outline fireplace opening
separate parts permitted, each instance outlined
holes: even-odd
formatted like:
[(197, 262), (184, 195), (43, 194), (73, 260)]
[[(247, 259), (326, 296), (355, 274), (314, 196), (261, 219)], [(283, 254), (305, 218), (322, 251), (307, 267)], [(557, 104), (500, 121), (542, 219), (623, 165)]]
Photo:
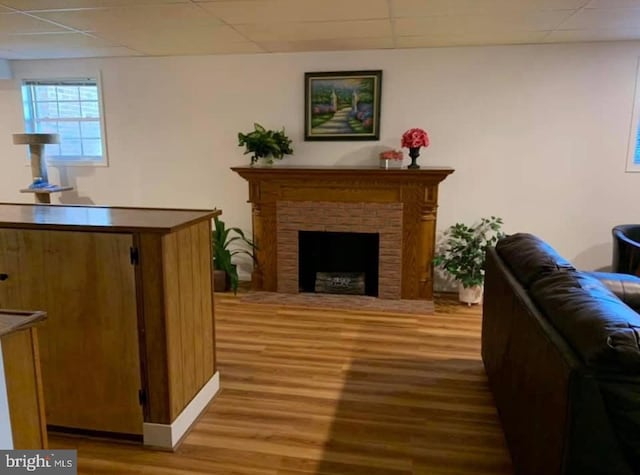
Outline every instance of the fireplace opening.
[(344, 293), (359, 294), (378, 297), (379, 239), (379, 233), (324, 232), (315, 231), (298, 231), (298, 279), (300, 292)]

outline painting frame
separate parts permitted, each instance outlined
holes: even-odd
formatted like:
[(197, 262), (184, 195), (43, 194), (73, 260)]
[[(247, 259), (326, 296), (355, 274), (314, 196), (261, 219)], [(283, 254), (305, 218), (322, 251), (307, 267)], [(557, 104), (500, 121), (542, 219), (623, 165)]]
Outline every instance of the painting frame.
[(382, 70), (362, 70), (358, 71), (341, 71), (307, 72), (304, 77), (305, 101), (304, 99), (304, 141), (376, 141), (380, 139), (381, 96), (382, 86)]

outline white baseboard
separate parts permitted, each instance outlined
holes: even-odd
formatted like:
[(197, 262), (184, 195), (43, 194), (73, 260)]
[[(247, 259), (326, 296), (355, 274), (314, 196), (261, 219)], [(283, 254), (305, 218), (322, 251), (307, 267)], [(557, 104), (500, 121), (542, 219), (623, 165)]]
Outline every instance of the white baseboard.
[(150, 446), (161, 448), (172, 449), (177, 445), (219, 390), (220, 386), (219, 372), (216, 372), (171, 424), (143, 423), (143, 445)]

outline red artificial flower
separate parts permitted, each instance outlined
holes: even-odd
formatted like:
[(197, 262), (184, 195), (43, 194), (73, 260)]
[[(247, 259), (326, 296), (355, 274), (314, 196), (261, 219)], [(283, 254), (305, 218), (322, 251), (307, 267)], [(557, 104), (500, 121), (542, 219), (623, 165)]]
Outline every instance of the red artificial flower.
[(386, 150), (388, 151), (381, 152), (380, 155), (380, 159), (385, 160), (383, 159), (394, 160), (403, 160), (403, 153), (400, 151), (390, 150)]
[(403, 134), (401, 143), (402, 147), (409, 148), (414, 148), (425, 147), (429, 146), (430, 141), (427, 132), (421, 129), (417, 128), (412, 128)]

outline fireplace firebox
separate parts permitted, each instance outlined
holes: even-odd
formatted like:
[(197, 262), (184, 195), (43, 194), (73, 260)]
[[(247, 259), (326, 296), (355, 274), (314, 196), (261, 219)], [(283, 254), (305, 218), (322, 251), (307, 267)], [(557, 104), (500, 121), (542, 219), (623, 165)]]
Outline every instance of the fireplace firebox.
[[(298, 231), (298, 283), (300, 292), (351, 293), (361, 293), (365, 295), (378, 297), (379, 248), (379, 233), (343, 232), (309, 231)], [(338, 285), (325, 287), (319, 285), (319, 278), (327, 278)], [(358, 280), (363, 278), (364, 283), (363, 293), (353, 289)]]

